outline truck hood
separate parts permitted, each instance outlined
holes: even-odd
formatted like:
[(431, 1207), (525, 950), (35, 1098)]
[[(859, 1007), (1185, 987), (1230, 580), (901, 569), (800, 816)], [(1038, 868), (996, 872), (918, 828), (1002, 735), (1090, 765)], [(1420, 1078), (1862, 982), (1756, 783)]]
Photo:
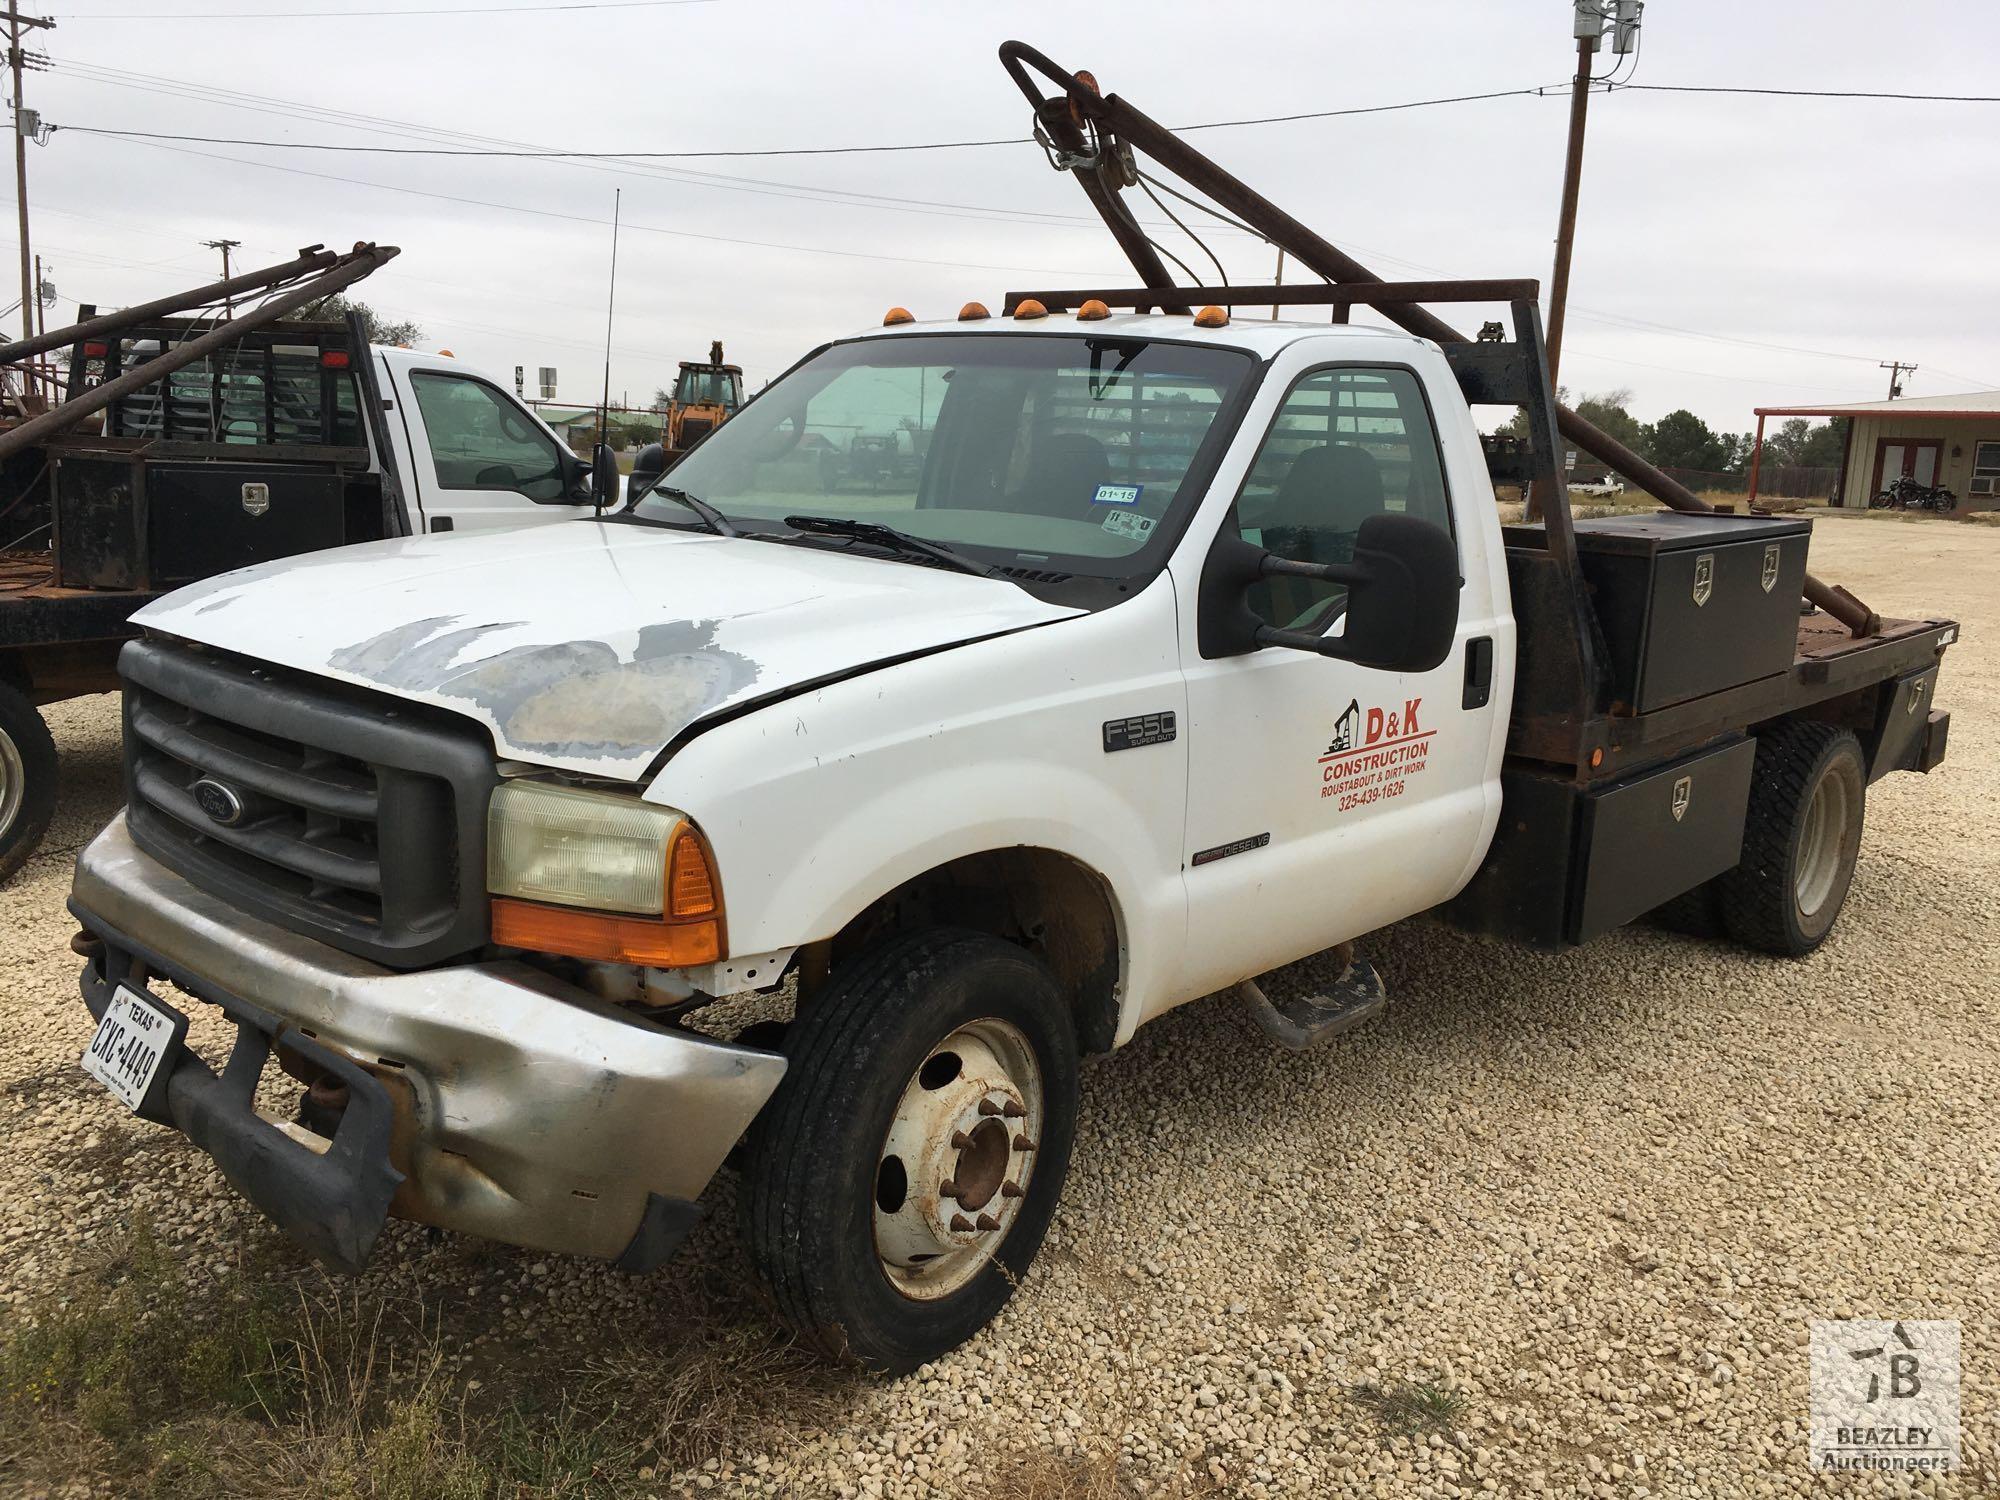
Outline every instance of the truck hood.
[(685, 729), (716, 713), (885, 662), (1076, 615), (1080, 610), (1042, 602), (1009, 583), (876, 556), (586, 520), (482, 534), (416, 537), (364, 544), (251, 567), (168, 594), (133, 616), (145, 629), (448, 709), (486, 724), (501, 756), (581, 773), (635, 781)]

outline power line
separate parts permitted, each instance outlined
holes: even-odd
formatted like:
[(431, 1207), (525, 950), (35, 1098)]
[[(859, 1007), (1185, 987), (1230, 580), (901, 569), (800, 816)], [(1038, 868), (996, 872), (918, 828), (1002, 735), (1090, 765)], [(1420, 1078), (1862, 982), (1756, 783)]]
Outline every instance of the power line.
[[(1094, 215), (949, 202), (748, 178), (613, 158), (575, 162), (586, 169), (680, 184), (862, 207), (887, 207), (892, 211), (993, 222), (1013, 222), (1054, 227), (1101, 227)], [(534, 151), (547, 149), (524, 143), (379, 117), (353, 117), (341, 111), (327, 110), (197, 85), (80, 64), (65, 64), (66, 72), (78, 80), (290, 118), (324, 120), (345, 127), (413, 139), (473, 141)]]
[(1617, 83), (1606, 82), (1604, 92), (1639, 91), (1822, 98), (1890, 100), (1922, 102), (2000, 103), (2000, 95), (1988, 96), (1881, 91), (1797, 89), (1744, 86), (1713, 86)]
[[(870, 261), (890, 261), (955, 269), (987, 270), (1039, 275), (1098, 276), (1117, 273), (1087, 272), (1055, 268), (953, 261), (906, 256), (885, 252), (850, 250), (732, 237), (650, 225), (626, 224), (635, 231), (715, 243)], [(528, 215), (597, 226), (609, 226), (609, 219), (511, 203), (480, 199), (290, 167), (148, 141), (142, 143), (153, 149), (373, 189)]]
[[(276, 141), (258, 138), (218, 137), (70, 125), (59, 128), (85, 133), (146, 140), (360, 154), (551, 159), (590, 161), (619, 160), (629, 161), (843, 155), (919, 152), (1033, 144), (1031, 136), (842, 146), (666, 151), (608, 151), (378, 146), (354, 144)], [(1544, 91), (1537, 86), (1292, 114), (1222, 120), (1174, 127), (1179, 133), (1383, 113), (1517, 96), (1542, 97)]]
[(549, 3), (534, 3), (512, 6), (478, 6), (451, 8), (246, 12), (163, 13), (150, 11), (123, 13), (59, 13), (58, 19), (69, 21), (132, 20), (228, 20), (430, 16), (479, 15), (644, 8), (716, 3), (716, 0), (553, 0)]

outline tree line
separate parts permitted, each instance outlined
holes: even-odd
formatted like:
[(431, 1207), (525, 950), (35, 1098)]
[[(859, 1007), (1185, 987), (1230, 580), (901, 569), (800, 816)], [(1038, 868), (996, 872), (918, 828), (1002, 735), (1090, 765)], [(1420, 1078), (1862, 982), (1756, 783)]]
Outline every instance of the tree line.
[[(1628, 411), (1634, 393), (1622, 388), (1583, 396), (1573, 403), (1578, 414), (1659, 467), (1735, 476), (1747, 472), (1755, 441), (1752, 433), (1733, 434), (1715, 431), (1691, 411), (1679, 408), (1650, 423), (1642, 423)], [(1762, 465), (1832, 468), (1839, 464), (1845, 436), (1844, 419), (1818, 423), (1796, 416), (1765, 432)], [(1525, 435), (1525, 420), (1519, 413), (1499, 430), (1516, 435)], [(1567, 386), (1557, 392), (1560, 402), (1572, 404)]]

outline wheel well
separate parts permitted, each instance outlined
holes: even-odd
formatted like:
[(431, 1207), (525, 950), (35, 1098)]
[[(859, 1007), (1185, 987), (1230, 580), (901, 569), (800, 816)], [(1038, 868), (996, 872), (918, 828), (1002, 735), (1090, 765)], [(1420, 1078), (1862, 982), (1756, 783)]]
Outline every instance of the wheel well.
[(1087, 1054), (1110, 1051), (1118, 1024), (1121, 951), (1117, 914), (1107, 886), (1097, 873), (1067, 855), (1040, 848), (1014, 847), (965, 856), (922, 873), (870, 904), (832, 939), (830, 958), (834, 969), (856, 951), (894, 932), (932, 925), (958, 926), (991, 933), (1030, 949), (1048, 965), (1074, 1009), (1080, 1046)]

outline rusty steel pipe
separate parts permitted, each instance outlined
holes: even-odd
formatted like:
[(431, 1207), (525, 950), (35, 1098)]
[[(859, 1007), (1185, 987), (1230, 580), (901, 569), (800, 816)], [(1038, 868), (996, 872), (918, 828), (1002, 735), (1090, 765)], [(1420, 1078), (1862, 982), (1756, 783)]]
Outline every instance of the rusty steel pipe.
[[(1070, 107), (1097, 122), (1100, 131), (1137, 147), (1318, 274), (1338, 282), (1378, 283), (1383, 279), (1114, 93), (1105, 95), (1057, 67), (1037, 50), (1015, 41), (1001, 47), (1002, 63), (1037, 108), (1038, 117), (1050, 113), (1021, 64), (1026, 63), (1068, 91)], [(1672, 509), (1708, 513), (1714, 509), (1664, 472), (1567, 407), (1555, 405), (1559, 433)], [(1880, 616), (1850, 594), (1807, 575), (1804, 597), (1862, 637), (1879, 631)], [(1439, 342), (1468, 343), (1465, 336), (1423, 307), (1391, 305), (1379, 309), (1392, 323), (1417, 336)], [(1134, 257), (1135, 268), (1149, 287), (1167, 288), (1172, 282), (1155, 256), (1146, 264)]]
[(95, 317), (73, 325), (0, 346), (0, 367), (40, 353), (145, 323), (157, 317), (204, 306), (222, 298), (249, 291), (305, 273), (323, 271), (335, 265), (341, 257), (317, 245), (303, 248), (294, 260)]
[[(243, 334), (279, 320), (288, 313), (337, 292), (368, 275), (399, 253), (397, 246), (360, 245), (316, 278), (152, 359), (134, 369), (0, 435), (0, 460), (70, 426), (92, 413), (232, 343)], [(356, 353), (366, 358), (366, 349)]]

